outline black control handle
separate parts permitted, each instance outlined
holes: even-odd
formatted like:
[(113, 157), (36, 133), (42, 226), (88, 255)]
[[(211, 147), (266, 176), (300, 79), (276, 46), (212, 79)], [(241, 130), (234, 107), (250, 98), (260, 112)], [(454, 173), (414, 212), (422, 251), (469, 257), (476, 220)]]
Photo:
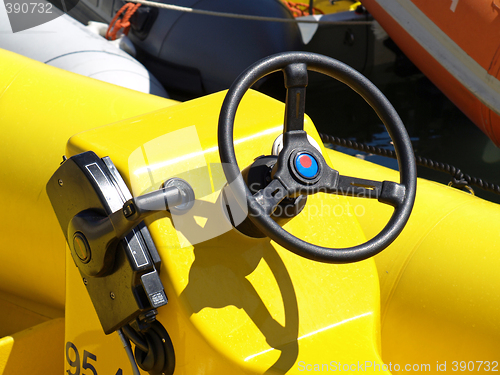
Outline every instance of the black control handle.
[[(92, 210), (84, 210), (73, 217), (68, 226), (68, 239), (72, 238), (73, 242), (69, 242), (72, 251), (80, 260), (79, 268), (86, 274), (90, 276), (104, 276), (109, 270), (113, 263), (108, 261), (112, 256), (115, 242), (124, 238), (147, 217), (155, 213), (175, 208), (176, 212), (180, 211), (188, 211), (194, 204), (194, 191), (188, 182), (178, 178), (167, 181), (161, 189), (130, 199), (124, 203), (123, 208), (105, 216)], [(107, 249), (103, 251), (94, 251), (90, 249)]]

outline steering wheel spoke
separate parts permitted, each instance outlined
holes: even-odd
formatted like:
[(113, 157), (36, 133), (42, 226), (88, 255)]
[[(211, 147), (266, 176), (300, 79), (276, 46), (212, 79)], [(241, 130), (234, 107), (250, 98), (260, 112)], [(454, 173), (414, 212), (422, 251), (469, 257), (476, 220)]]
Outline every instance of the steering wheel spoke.
[(382, 182), (341, 175), (338, 175), (335, 185), (329, 189), (327, 187), (327, 192), (345, 196), (368, 198), (378, 198), (380, 194), (382, 187)]
[(379, 202), (387, 204), (397, 208), (404, 203), (406, 196), (407, 191), (406, 187), (402, 184), (391, 181), (382, 181), (382, 188), (378, 200)]
[(339, 175), (333, 187), (325, 186), (327, 192), (345, 196), (373, 199), (378, 199), (378, 201), (396, 207), (400, 205), (403, 202), (406, 190), (404, 185), (390, 181), (376, 181), (341, 175)]
[(305, 113), (305, 106), (306, 88), (308, 81), (307, 64), (301, 63), (287, 65), (284, 70), (285, 86), (287, 90), (286, 95), (286, 99), (284, 125), (284, 133), (297, 130), (303, 130), (304, 117)]

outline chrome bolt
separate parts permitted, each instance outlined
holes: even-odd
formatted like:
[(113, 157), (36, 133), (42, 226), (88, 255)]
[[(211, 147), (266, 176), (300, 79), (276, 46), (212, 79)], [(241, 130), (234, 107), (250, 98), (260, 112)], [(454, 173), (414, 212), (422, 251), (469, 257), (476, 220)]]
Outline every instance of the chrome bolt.
[(115, 295), (112, 291), (110, 294), (111, 299), (115, 300), (113, 299), (115, 299)]
[(88, 280), (85, 278), (83, 278), (83, 281), (86, 286), (88, 284)]
[(63, 181), (60, 179), (58, 179), (58, 182), (59, 186), (63, 186)]

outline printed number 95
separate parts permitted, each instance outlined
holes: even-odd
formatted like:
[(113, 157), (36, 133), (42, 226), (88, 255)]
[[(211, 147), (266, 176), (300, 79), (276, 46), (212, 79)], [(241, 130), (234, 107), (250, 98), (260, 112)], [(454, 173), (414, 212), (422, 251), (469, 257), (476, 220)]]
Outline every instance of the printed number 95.
[[(74, 372), (70, 369), (66, 371), (70, 375), (80, 375), (80, 355), (75, 345), (71, 342), (66, 342), (66, 358), (68, 363), (70, 367), (74, 368)], [(88, 351), (84, 350), (83, 357), (82, 366), (84, 370), (89, 370), (94, 374), (92, 375), (97, 375), (97, 372), (95, 368), (92, 364), (87, 361), (91, 360), (96, 361), (96, 356)], [(74, 353), (70, 354), (71, 350)], [(75, 359), (71, 359), (72, 356)]]

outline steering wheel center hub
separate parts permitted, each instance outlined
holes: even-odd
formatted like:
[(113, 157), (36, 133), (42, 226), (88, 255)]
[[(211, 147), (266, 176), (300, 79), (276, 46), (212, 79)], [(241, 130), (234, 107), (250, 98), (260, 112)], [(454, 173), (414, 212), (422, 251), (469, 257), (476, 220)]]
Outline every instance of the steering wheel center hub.
[(313, 155), (303, 152), (298, 154), (295, 158), (294, 162), (294, 166), (297, 173), (302, 177), (308, 179), (313, 179), (318, 175), (319, 171), (319, 167), (318, 162)]

